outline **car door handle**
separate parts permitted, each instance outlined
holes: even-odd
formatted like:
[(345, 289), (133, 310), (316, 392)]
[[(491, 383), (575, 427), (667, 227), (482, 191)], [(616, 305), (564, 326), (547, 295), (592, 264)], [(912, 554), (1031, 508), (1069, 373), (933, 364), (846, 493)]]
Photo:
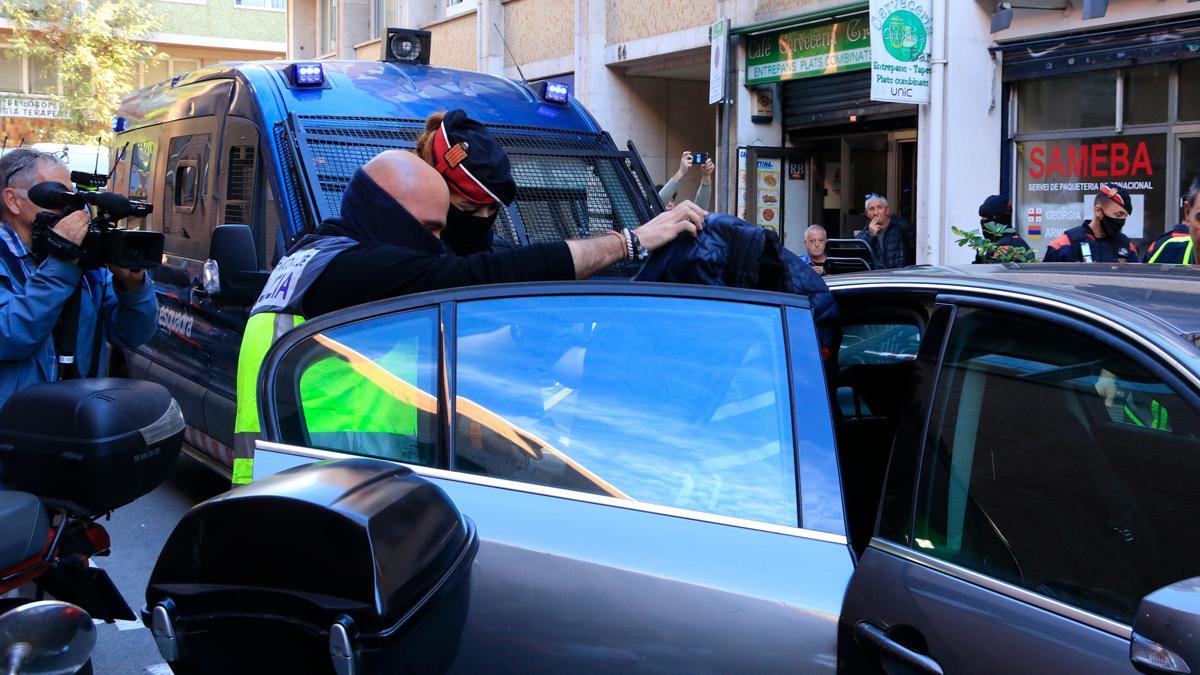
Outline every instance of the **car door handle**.
[(919, 672), (935, 675), (943, 675), (943, 670), (937, 662), (928, 656), (919, 653), (902, 645), (891, 638), (881, 629), (866, 622), (860, 622), (855, 625), (854, 632), (856, 640), (869, 646), (883, 655), (899, 661), (915, 669)]

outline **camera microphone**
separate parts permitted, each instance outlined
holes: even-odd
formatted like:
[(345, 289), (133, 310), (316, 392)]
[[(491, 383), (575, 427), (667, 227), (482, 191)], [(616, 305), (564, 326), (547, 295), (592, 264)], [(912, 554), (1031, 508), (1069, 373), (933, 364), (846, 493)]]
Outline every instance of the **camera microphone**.
[[(142, 203), (133, 203), (126, 197), (118, 193), (85, 191), (72, 192), (64, 184), (53, 182), (42, 182), (30, 188), (28, 194), (30, 200), (36, 205), (44, 209), (59, 210), (67, 208), (80, 209), (90, 204), (95, 206), (109, 218), (114, 221), (130, 216)], [(133, 215), (145, 216), (147, 212)]]
[(107, 213), (114, 221), (122, 219), (131, 214), (131, 201), (126, 197), (117, 193), (108, 192), (92, 193), (96, 196), (88, 201), (93, 204), (101, 211)]
[(36, 205), (42, 208), (57, 210), (78, 205), (74, 193), (61, 183), (51, 182), (44, 182), (33, 186), (28, 191), (28, 198)]

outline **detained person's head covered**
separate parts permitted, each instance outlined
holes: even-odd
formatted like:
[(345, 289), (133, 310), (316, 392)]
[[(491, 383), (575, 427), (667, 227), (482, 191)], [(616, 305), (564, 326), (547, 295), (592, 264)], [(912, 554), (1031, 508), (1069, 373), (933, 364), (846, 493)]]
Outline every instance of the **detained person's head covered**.
[(516, 186), (507, 154), (499, 142), (483, 124), (469, 118), (463, 110), (433, 113), (426, 121), (425, 132), (416, 140), (416, 153), (440, 173), (450, 190), (450, 203), (443, 240), (456, 254), (465, 255), (491, 249), (492, 229), (501, 207), (511, 204), (516, 194)]

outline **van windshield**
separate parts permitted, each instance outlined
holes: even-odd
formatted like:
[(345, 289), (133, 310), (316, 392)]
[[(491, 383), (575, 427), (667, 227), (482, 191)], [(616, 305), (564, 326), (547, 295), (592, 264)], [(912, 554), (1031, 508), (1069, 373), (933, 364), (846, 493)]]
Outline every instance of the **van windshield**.
[[(515, 203), (499, 212), (494, 233), (513, 246), (597, 236), (607, 230), (636, 227), (654, 215), (659, 208), (648, 179), (630, 153), (619, 151), (607, 134), (493, 124), (491, 130), (509, 154), (517, 187)], [(308, 213), (293, 213), (297, 221), (311, 228), (322, 219), (339, 215), (341, 196), (355, 169), (385, 149), (412, 148), (423, 127), (423, 121), (331, 116), (298, 116), (293, 142), (282, 144), (291, 155), (284, 163), (294, 190), (306, 183), (313, 198)], [(637, 266), (619, 264), (607, 272), (611, 275), (631, 275)]]

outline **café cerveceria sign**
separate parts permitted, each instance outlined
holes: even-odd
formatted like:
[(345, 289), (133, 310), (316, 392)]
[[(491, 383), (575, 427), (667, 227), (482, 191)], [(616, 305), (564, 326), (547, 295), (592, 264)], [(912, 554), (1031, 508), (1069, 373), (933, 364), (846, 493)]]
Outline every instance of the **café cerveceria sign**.
[(860, 16), (840, 21), (753, 36), (747, 41), (747, 59), (746, 84), (752, 85), (832, 74), (868, 68), (872, 65), (868, 17)]

